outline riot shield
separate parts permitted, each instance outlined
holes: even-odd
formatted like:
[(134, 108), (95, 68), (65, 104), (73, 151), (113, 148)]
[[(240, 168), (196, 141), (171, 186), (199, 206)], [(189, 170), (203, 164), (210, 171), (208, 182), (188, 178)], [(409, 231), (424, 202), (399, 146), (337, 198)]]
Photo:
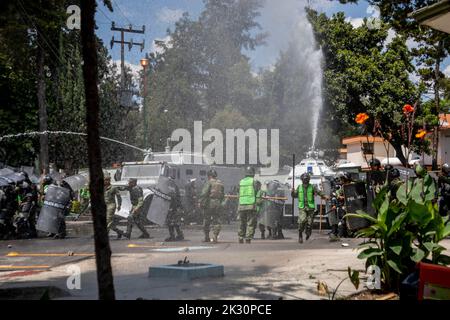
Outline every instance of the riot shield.
[(4, 169), (0, 169), (0, 176), (6, 176), (14, 173), (15, 172), (11, 169), (7, 168), (2, 168)]
[(50, 185), (47, 190), (45, 196), (43, 205), (40, 211), (39, 217), (37, 222), (36, 229), (40, 231), (49, 233), (58, 234), (61, 223), (65, 220), (65, 211), (69, 208), (71, 199), (70, 191), (68, 189), (58, 186), (54, 185)]
[[(130, 192), (127, 190), (122, 190), (120, 191), (121, 199), (122, 199), (120, 211), (118, 210), (117, 209), (115, 215), (125, 218), (129, 217), (132, 206), (130, 198)], [(153, 194), (149, 189), (143, 189), (144, 205), (144, 209), (143, 207), (144, 212), (146, 212), (146, 208), (148, 208), (148, 202), (152, 200), (151, 199)], [(116, 202), (117, 207), (118, 209), (118, 205)], [(117, 203), (117, 198), (116, 201)]]
[(75, 175), (63, 179), (72, 189), (75, 193), (76, 192), (83, 188), (87, 185), (88, 181), (87, 177), (83, 175)]
[(146, 199), (147, 204), (148, 202), (148, 207), (146, 216), (149, 221), (158, 225), (163, 226), (166, 222), (167, 216), (169, 212), (171, 201), (170, 190), (174, 182), (166, 177), (160, 177), (156, 186), (147, 188), (151, 191), (151, 201)]
[[(264, 199), (260, 214), (258, 218), (258, 223), (263, 225), (267, 227), (276, 228), (277, 224), (281, 222), (283, 211), (284, 201), (276, 199), (285, 197), (284, 189), (282, 191), (281, 184), (277, 181), (270, 181), (267, 185), (267, 190), (266, 195), (269, 199)], [(270, 198), (275, 198), (271, 200)]]
[[(359, 211), (367, 212), (367, 198), (366, 187), (363, 182), (358, 182), (343, 186), (346, 210), (347, 214), (355, 214)], [(370, 223), (368, 220), (360, 218), (351, 217), (346, 219), (348, 228), (352, 231), (356, 231), (364, 228), (369, 227)]]

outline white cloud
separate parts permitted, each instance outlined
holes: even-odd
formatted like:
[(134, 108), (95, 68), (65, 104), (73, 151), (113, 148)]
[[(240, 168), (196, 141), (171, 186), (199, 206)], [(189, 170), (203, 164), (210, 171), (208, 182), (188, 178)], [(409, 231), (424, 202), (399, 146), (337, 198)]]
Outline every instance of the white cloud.
[(415, 72), (411, 72), (413, 73), (409, 73), (409, 80), (416, 84), (420, 82), (420, 76)]
[[(139, 78), (139, 73), (142, 69), (142, 67), (140, 65), (132, 64), (126, 61), (125, 62), (125, 66), (129, 68), (130, 68), (132, 75), (135, 80)], [(119, 72), (120, 72), (121, 61), (119, 60), (116, 60), (112, 61), (112, 64), (116, 66)]]
[(151, 52), (161, 53), (160, 54), (164, 52), (163, 48), (157, 45), (155, 41), (160, 41), (164, 42), (168, 48), (171, 48), (172, 46), (171, 41), (171, 37), (169, 36), (167, 36), (163, 38), (157, 38), (153, 41), (151, 49)]
[(346, 22), (351, 23), (354, 28), (357, 28), (361, 27), (364, 23), (364, 18), (356, 18), (348, 17), (347, 19), (346, 17)]
[(444, 69), (443, 73), (444, 73), (446, 77), (450, 77), (450, 65), (449, 65)]
[(388, 31), (388, 35), (386, 39), (385, 45), (389, 45), (394, 39), (397, 35), (397, 34), (391, 27)]
[(183, 10), (179, 9), (171, 9), (167, 7), (164, 7), (158, 12), (157, 17), (159, 21), (167, 23), (174, 23), (178, 21), (182, 16), (183, 14)]

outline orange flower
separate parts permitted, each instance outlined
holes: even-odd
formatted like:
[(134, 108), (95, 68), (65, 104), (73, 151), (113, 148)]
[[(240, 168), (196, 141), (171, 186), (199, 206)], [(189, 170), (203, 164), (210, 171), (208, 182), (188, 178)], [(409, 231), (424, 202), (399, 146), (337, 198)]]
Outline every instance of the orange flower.
[(403, 107), (403, 111), (405, 114), (412, 113), (413, 113), (415, 109), (414, 108), (414, 107), (408, 104)]
[(421, 129), (417, 132), (416, 137), (416, 138), (421, 139), (422, 139), (427, 135), (427, 131), (423, 129)]
[(369, 116), (365, 113), (361, 113), (357, 115), (355, 120), (356, 122), (357, 123), (361, 125), (366, 123), (365, 122), (369, 119)]

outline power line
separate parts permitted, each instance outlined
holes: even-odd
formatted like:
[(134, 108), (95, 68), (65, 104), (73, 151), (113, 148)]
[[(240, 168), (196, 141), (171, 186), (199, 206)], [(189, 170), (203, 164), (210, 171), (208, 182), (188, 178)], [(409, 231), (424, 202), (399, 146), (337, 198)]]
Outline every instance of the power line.
[(113, 20), (99, 7), (97, 8), (99, 11), (100, 12), (111, 22), (113, 22)]
[(115, 3), (116, 6), (119, 10), (121, 14), (130, 25), (132, 25), (132, 23), (131, 22), (123, 12), (117, 1), (113, 1), (111, 2)]

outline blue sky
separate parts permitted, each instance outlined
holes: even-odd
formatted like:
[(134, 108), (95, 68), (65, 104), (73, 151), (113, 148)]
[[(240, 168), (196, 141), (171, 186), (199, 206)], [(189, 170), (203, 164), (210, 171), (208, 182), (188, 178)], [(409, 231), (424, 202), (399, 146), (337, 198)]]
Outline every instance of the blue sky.
[[(184, 12), (188, 12), (191, 17), (197, 18), (203, 8), (203, 0), (112, 0), (114, 12), (108, 10), (99, 2), (99, 9), (96, 16), (98, 27), (97, 34), (109, 46), (113, 33), (116, 39), (120, 39), (120, 33), (111, 31), (111, 21), (115, 21), (117, 26), (127, 26), (132, 22), (134, 29), (140, 29), (142, 25), (146, 26), (146, 36), (139, 34), (126, 34), (126, 40), (132, 39), (136, 42), (140, 42), (145, 38), (146, 46), (142, 54), (137, 46), (130, 51), (126, 50), (126, 61), (137, 67), (141, 58), (147, 53), (154, 50), (153, 41), (157, 39), (164, 39), (168, 28), (174, 29), (175, 23)], [(300, 11), (305, 5), (308, 0), (266, 0), (266, 6), (261, 10), (262, 15), (259, 20), (264, 32), (270, 33), (266, 46), (257, 47), (256, 51), (246, 53), (251, 59), (252, 66), (254, 70), (271, 66), (276, 60), (280, 51), (287, 45), (290, 39), (290, 34), (287, 30), (292, 26), (288, 23), (292, 24), (301, 19)], [(318, 11), (324, 12), (328, 15), (341, 11), (345, 12), (346, 16), (357, 25), (365, 17), (373, 16), (366, 1), (362, 0), (357, 4), (340, 5), (338, 1), (320, 0), (310, 0), (311, 5)], [(120, 60), (120, 47), (116, 45), (110, 52), (113, 60)], [(450, 63), (448, 58), (444, 64), (444, 68)], [(450, 75), (450, 67), (448, 70)]]

